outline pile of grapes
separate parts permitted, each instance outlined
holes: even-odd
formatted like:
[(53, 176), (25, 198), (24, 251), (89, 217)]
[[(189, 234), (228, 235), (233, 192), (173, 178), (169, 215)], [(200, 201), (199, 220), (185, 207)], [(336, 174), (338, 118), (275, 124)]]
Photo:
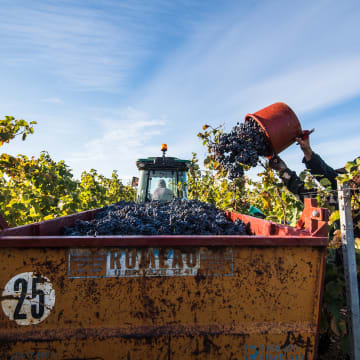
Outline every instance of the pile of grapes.
[(65, 227), (63, 231), (65, 235), (73, 236), (114, 235), (247, 235), (246, 226), (241, 220), (237, 219), (233, 222), (226, 217), (224, 211), (217, 209), (212, 205), (195, 200), (182, 200), (176, 199), (170, 202), (161, 202), (157, 201), (141, 204), (122, 201), (104, 208), (93, 220), (89, 221), (77, 220), (73, 228)]
[(265, 132), (254, 119), (250, 118), (244, 123), (238, 124), (228, 133), (223, 133), (219, 138), (219, 143), (212, 143), (211, 150), (215, 156), (215, 160), (221, 164), (228, 173), (229, 180), (241, 177), (244, 175), (244, 170), (242, 165), (245, 165), (253, 167), (257, 165), (260, 156), (266, 156), (270, 155), (269, 150), (271, 147)]

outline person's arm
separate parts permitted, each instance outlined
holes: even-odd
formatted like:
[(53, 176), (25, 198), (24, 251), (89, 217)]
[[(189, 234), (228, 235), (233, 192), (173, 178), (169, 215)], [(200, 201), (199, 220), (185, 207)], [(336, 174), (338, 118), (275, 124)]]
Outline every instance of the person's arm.
[(269, 160), (269, 166), (274, 170), (278, 171), (279, 176), (288, 190), (294, 194), (300, 201), (304, 202), (304, 197), (311, 197), (317, 191), (313, 189), (307, 189), (304, 182), (300, 180), (300, 179), (295, 172), (289, 169), (285, 163), (280, 157), (276, 155)]
[(323, 160), (319, 155), (312, 151), (310, 144), (309, 138), (308, 136), (304, 138), (296, 138), (296, 140), (300, 146), (304, 154), (304, 158), (303, 161), (307, 169), (309, 169), (312, 175), (320, 175), (319, 180), (326, 178), (330, 181), (332, 189), (337, 189), (337, 182), (336, 178), (338, 174), (333, 168), (326, 164)]
[(305, 136), (300, 138), (296, 138), (296, 140), (304, 154), (304, 157), (306, 161), (310, 161), (313, 153), (310, 144), (310, 139), (308, 135)]

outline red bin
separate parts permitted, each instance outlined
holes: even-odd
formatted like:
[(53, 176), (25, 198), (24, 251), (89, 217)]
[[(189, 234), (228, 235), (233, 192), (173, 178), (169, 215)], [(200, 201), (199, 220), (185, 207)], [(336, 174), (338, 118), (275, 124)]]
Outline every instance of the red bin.
[(300, 123), (295, 113), (289, 106), (282, 102), (278, 102), (264, 108), (252, 114), (247, 114), (245, 117), (245, 122), (251, 118), (257, 121), (257, 122), (264, 130), (270, 142), (272, 148), (269, 149), (270, 157), (275, 154), (278, 154), (289, 146), (295, 142), (295, 138), (302, 136), (302, 131)]

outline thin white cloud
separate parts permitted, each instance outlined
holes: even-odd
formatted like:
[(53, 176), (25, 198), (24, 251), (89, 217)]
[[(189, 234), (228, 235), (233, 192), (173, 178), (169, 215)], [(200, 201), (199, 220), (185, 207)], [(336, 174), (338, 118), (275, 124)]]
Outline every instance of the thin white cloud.
[(64, 102), (61, 98), (57, 97), (48, 97), (50, 98), (45, 98), (40, 101), (51, 104), (56, 104), (61, 105), (59, 104), (64, 104)]
[(336, 139), (338, 140), (329, 141), (325, 141), (320, 143), (313, 147), (315, 151), (325, 155), (323, 156), (335, 167), (340, 167), (344, 165), (346, 161), (351, 161), (356, 157), (360, 156), (360, 146), (359, 148), (360, 140), (360, 136), (354, 135), (356, 136), (349, 136)]
[[(260, 2), (253, 10), (241, 13), (241, 6), (234, 6), (232, 14), (227, 14), (197, 28), (191, 41), (176, 52), (160, 74), (148, 86), (140, 104), (147, 109), (157, 108), (160, 101), (182, 115), (196, 114), (198, 121), (203, 117), (218, 118), (219, 122), (241, 120), (247, 112), (259, 109), (275, 101), (287, 101), (299, 112), (308, 111), (332, 105), (359, 94), (360, 49), (356, 44), (360, 26), (357, 20), (360, 13), (360, 7), (354, 0), (346, 4), (323, 1), (316, 2), (306, 1), (295, 4), (284, 1), (270, 2)], [(338, 13), (347, 17), (347, 22), (338, 23)]]
[[(121, 177), (128, 178), (137, 172), (135, 164), (136, 159), (142, 157), (147, 157), (159, 152), (155, 150), (155, 146), (151, 142), (153, 138), (161, 134), (162, 129), (166, 125), (166, 121), (161, 119), (151, 119), (146, 113), (130, 107), (119, 111), (119, 118), (108, 118), (103, 120), (105, 125), (103, 134), (85, 143), (82, 151), (74, 152), (69, 155), (68, 162), (74, 169), (79, 169), (80, 165), (82, 170), (94, 168), (107, 175), (111, 174), (112, 170), (121, 169)], [(79, 173), (75, 171), (75, 175), (79, 177)]]
[(260, 104), (270, 104), (280, 100), (289, 104), (296, 109), (298, 113), (302, 113), (307, 112), (328, 106), (333, 106), (360, 93), (360, 56), (358, 57), (348, 57), (340, 59), (334, 59), (315, 64), (310, 65), (304, 68), (298, 68), (292, 71), (286, 72), (280, 72), (265, 80), (251, 86), (247, 87), (233, 96), (230, 100), (231, 105), (238, 104), (247, 105), (251, 109), (259, 108)]
[[(179, 8), (183, 10), (191, 10), (191, 14), (195, 17), (205, 11), (201, 5), (192, 5), (191, 1), (172, 2), (156, 0), (150, 2), (127, 0), (119, 2), (113, 1), (103, 1), (101, 6), (82, 5), (77, 1), (54, 1), (22, 3), (22, 5), (11, 2), (2, 4), (0, 15), (0, 50), (2, 54), (0, 62), (12, 68), (31, 67), (55, 76), (61, 80), (65, 79), (70, 86), (76, 86), (78, 90), (124, 91), (135, 74), (150, 58), (158, 56), (159, 50), (158, 40), (161, 35), (180, 37), (189, 32), (188, 28), (191, 21), (187, 16), (178, 16)], [(161, 15), (166, 21), (159, 21)], [(169, 21), (172, 26), (167, 26)]]
[[(0, 17), (0, 32), (6, 35), (0, 46), (5, 54), (11, 54), (11, 56), (3, 56), (2, 61), (13, 67), (18, 66), (22, 63), (36, 67), (39, 63), (45, 72), (58, 74), (70, 83), (79, 87), (103, 88), (117, 84), (122, 84), (125, 72), (129, 69), (131, 62), (135, 62), (139, 48), (129, 46), (129, 44), (140, 44), (129, 31), (108, 23), (101, 18), (101, 14), (93, 10), (67, 6), (61, 9), (61, 6), (37, 5), (30, 8), (16, 7), (3, 8)], [(15, 20), (21, 18), (21, 23)]]

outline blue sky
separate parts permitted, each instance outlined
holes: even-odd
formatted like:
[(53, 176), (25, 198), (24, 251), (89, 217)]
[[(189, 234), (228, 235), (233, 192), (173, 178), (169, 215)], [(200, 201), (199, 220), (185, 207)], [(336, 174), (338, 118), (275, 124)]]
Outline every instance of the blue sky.
[[(204, 123), (216, 126), (223, 123), (228, 130), (248, 113), (254, 112), (274, 102), (281, 101), (291, 106), (298, 116), (304, 129), (316, 128), (311, 138), (312, 146), (331, 166), (339, 167), (360, 154), (360, 2), (356, 0), (337, 1), (327, 0), (310, 1), (262, 0), (234, 1), (201, 0), (103, 0), (14, 1), (2, 0), (0, 11), (0, 116), (9, 115), (38, 123), (34, 134), (24, 142), (16, 141), (2, 147), (2, 151), (14, 154), (38, 155), (46, 149), (55, 160), (65, 160), (77, 178), (85, 170), (94, 168), (108, 177), (115, 168), (125, 180), (137, 173), (136, 158), (159, 155), (161, 143), (166, 142), (169, 148), (168, 155), (189, 159), (194, 151), (202, 158), (206, 151), (196, 136)], [(293, 145), (281, 154), (290, 168), (300, 171), (302, 155), (298, 146)]]

